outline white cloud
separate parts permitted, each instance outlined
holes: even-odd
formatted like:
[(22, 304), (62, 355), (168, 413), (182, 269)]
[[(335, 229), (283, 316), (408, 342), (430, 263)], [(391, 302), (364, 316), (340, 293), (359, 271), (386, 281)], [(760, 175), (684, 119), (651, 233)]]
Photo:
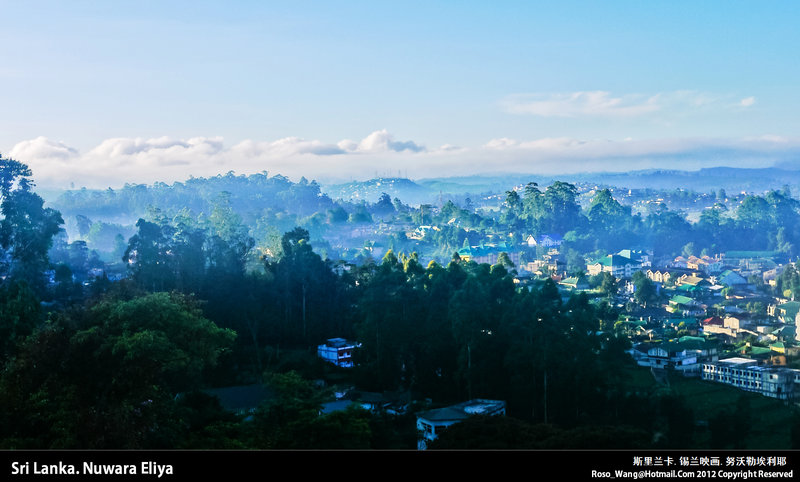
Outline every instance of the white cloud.
[(120, 186), (125, 183), (143, 183), (184, 181), (190, 177), (205, 177), (233, 171), (242, 174), (266, 171), (296, 178), (337, 179), (370, 178), (376, 170), (401, 169), (413, 178), (498, 172), (523, 172), (545, 174), (600, 171), (621, 171), (651, 168), (690, 169), (723, 165), (748, 167), (765, 166), (781, 163), (788, 165), (800, 158), (800, 139), (769, 135), (737, 139), (591, 139), (557, 137), (522, 140), (500, 137), (475, 147), (456, 147), (447, 144), (429, 151), (413, 141), (397, 142), (387, 130), (378, 130), (359, 141), (345, 140), (333, 143), (289, 137), (272, 141), (245, 140), (229, 147), (219, 138), (109, 138), (83, 154), (66, 144), (42, 137), (17, 143), (10, 152), (10, 156), (31, 166), (37, 185), (49, 187), (64, 187), (73, 182), (78, 186), (97, 187)]
[(283, 157), (303, 154), (328, 155), (343, 154), (345, 151), (336, 145), (332, 144), (326, 144), (315, 140), (309, 141), (296, 137), (289, 137), (270, 142), (260, 142), (249, 140), (243, 141), (235, 146), (231, 149), (232, 153), (251, 158), (268, 157), (272, 156)]
[(625, 137), (621, 140), (596, 139), (548, 138), (529, 141), (517, 141), (505, 138), (492, 140), (482, 147), (487, 159), (491, 159), (504, 170), (510, 170), (551, 174), (600, 171), (624, 171), (655, 168), (692, 170), (704, 167), (726, 166), (743, 167), (765, 167), (779, 164), (788, 166), (794, 160), (800, 158), (800, 138), (791, 139), (775, 136), (762, 136), (753, 138), (731, 139), (705, 138), (649, 139), (638, 140)]
[(160, 169), (170, 166), (188, 166), (198, 159), (211, 159), (223, 152), (223, 139), (218, 137), (212, 138), (196, 137), (185, 140), (161, 137), (152, 139), (136, 138), (112, 138), (104, 141), (81, 157), (82, 163), (106, 169), (120, 169), (127, 172), (149, 169)]
[(527, 114), (545, 117), (633, 117), (657, 111), (661, 108), (659, 101), (659, 95), (647, 96), (636, 95), (614, 96), (605, 91), (585, 91), (562, 94), (516, 94), (505, 99), (502, 103), (507, 112), (517, 114)]
[[(539, 93), (510, 95), (500, 102), (501, 107), (508, 113), (544, 117), (569, 118), (613, 118), (622, 119), (639, 118), (647, 116), (683, 115), (717, 109), (728, 109), (730, 104), (722, 100), (733, 100), (728, 97), (690, 90), (679, 90), (652, 94), (633, 94), (615, 95), (606, 91), (584, 91), (569, 93)], [(754, 96), (739, 100), (740, 106), (751, 106), (755, 101)]]
[(188, 139), (176, 139), (168, 137), (150, 138), (110, 138), (84, 153), (61, 142), (53, 141), (44, 137), (23, 141), (14, 146), (8, 155), (26, 163), (33, 169), (35, 179), (40, 185), (63, 186), (73, 182), (77, 185), (91, 187), (120, 185), (126, 182), (143, 183), (180, 181), (192, 176), (211, 176), (232, 170), (239, 172), (258, 172), (269, 170), (286, 175), (314, 177), (319, 170), (326, 174), (344, 174), (349, 168), (364, 173), (374, 170), (377, 162), (393, 162), (396, 156), (416, 155), (425, 151), (424, 147), (412, 141), (396, 141), (388, 131), (384, 129), (373, 132), (360, 141), (344, 140), (334, 143), (291, 137), (270, 141), (244, 140), (230, 147), (225, 146), (222, 138), (197, 137)]
[(361, 141), (355, 150), (357, 152), (364, 152), (369, 153), (393, 151), (398, 152), (406, 151), (417, 152), (423, 151), (424, 147), (418, 145), (412, 141), (399, 142), (394, 140), (393, 136), (385, 129), (373, 132)]
[(9, 157), (16, 159), (26, 159), (31, 158), (55, 160), (65, 161), (77, 155), (78, 151), (59, 141), (53, 141), (42, 136), (34, 139), (23, 141), (15, 145), (9, 153)]

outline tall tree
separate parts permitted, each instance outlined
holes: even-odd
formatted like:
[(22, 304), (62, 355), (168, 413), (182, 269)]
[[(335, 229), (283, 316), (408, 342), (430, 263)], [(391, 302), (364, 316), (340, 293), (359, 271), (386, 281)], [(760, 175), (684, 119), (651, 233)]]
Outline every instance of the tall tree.
[(54, 236), (58, 234), (63, 221), (60, 213), (52, 208), (44, 208), (44, 200), (32, 191), (33, 183), (29, 178), (31, 171), (27, 166), (17, 161), (0, 157), (0, 194), (2, 201), (0, 208), (3, 218), (0, 223), (0, 256), (11, 261), (6, 266), (8, 270), (5, 274), (28, 283), (38, 292), (42, 293), (45, 287), (43, 273), (49, 266), (48, 252), (52, 245)]

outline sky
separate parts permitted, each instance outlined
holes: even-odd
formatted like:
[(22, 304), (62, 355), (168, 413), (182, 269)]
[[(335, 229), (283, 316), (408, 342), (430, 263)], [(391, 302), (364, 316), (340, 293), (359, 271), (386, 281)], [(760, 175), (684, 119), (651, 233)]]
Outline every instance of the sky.
[(696, 169), (715, 166), (800, 168), (800, 3), (793, 1), (606, 1), (522, 2), (420, 1), (156, 1), (0, 0), (0, 153), (28, 164), (39, 187), (116, 187), (129, 183), (172, 182), (227, 173), (246, 174), (261, 172), (333, 182), (387, 176), (418, 178), (509, 172), (543, 174), (651, 169)]

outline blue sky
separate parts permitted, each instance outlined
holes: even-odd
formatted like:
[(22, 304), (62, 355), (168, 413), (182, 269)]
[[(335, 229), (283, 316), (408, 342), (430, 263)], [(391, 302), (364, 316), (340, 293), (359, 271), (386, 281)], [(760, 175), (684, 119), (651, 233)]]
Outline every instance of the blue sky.
[(243, 174), (262, 171), (321, 179), (357, 179), (401, 172), (414, 178), (505, 171), (541, 173), (638, 169), (656, 167), (691, 169), (709, 166), (800, 166), (800, 64), (796, 58), (800, 43), (800, 5), (796, 2), (643, 2), (639, 1), (549, 2), (293, 2), (0, 1), (0, 152), (30, 164), (40, 185), (118, 186), (126, 182), (174, 181), (232, 171)]

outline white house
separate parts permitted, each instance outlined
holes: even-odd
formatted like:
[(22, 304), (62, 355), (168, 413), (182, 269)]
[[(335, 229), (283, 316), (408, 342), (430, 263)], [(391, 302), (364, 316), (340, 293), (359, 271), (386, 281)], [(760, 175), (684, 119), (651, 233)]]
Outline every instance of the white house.
[[(664, 342), (652, 344), (648, 343), (643, 343), (636, 347), (633, 353), (638, 365), (661, 369), (670, 369), (687, 376), (699, 375), (701, 368), (700, 364), (706, 361), (711, 362), (718, 360), (718, 348), (716, 343), (693, 337), (684, 337), (676, 341)], [(642, 348), (646, 349), (646, 354)]]
[(421, 437), (418, 443), (418, 449), (425, 450), (428, 442), (435, 440), (440, 434), (450, 426), (460, 422), (474, 415), (506, 415), (506, 405), (504, 401), (483, 399), (474, 399), (469, 401), (442, 408), (425, 411), (417, 414), (417, 428)]
[(652, 266), (652, 253), (651, 251), (624, 249), (615, 254), (629, 259), (638, 264), (643, 268)]
[(543, 246), (544, 247), (556, 247), (562, 245), (563, 239), (560, 235), (556, 234), (545, 234), (535, 237), (531, 234), (526, 238), (526, 242), (529, 247)]
[(605, 256), (594, 262), (587, 265), (588, 274), (593, 276), (605, 272), (609, 272), (616, 278), (630, 278), (633, 273), (642, 269), (642, 264), (626, 257), (614, 254)]
[(358, 348), (361, 344), (350, 342), (342, 338), (328, 339), (326, 343), (318, 346), (318, 356), (324, 360), (341, 367), (349, 368), (354, 366), (352, 359), (353, 351)]

